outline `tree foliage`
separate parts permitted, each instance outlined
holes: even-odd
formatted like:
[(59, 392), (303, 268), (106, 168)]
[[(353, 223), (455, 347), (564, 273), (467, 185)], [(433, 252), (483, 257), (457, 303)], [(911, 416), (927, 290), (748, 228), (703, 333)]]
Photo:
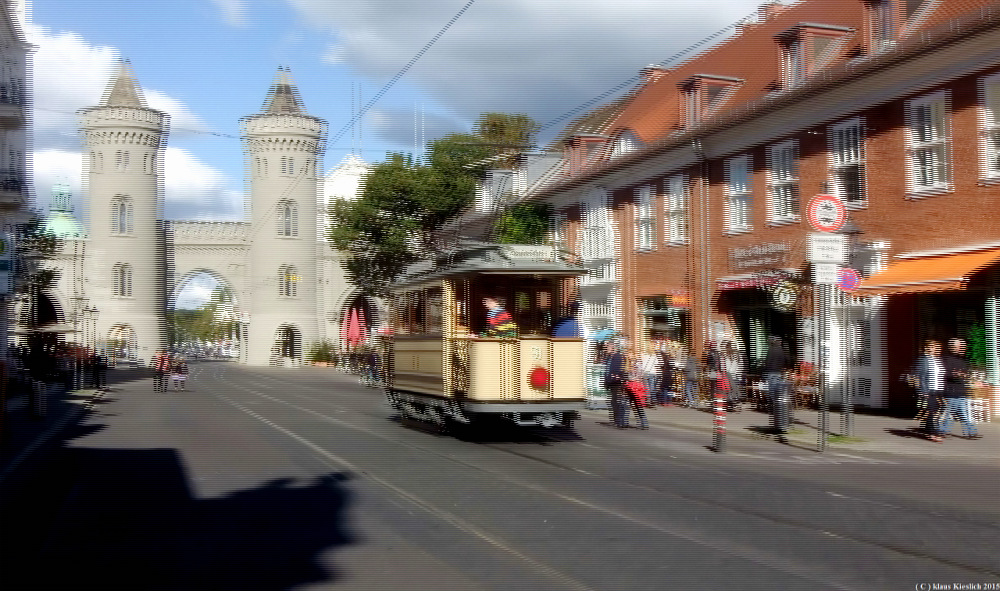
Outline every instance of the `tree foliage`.
[(548, 203), (523, 203), (513, 205), (502, 212), (496, 224), (495, 233), (497, 242), (508, 244), (544, 244), (548, 236), (551, 207)]
[(381, 296), (387, 293), (389, 285), (404, 272), (407, 266), (438, 250), (441, 245), (435, 242), (436, 230), (473, 202), (477, 184), (490, 168), (513, 165), (517, 152), (527, 147), (538, 126), (526, 115), (487, 113), (480, 117), (472, 133), (448, 135), (429, 142), (427, 162), (415, 162), (410, 156), (391, 152), (385, 161), (373, 167), (366, 176), (361, 196), (355, 201), (336, 201), (330, 208), (331, 229), (328, 238), (334, 248), (347, 252), (347, 257), (342, 263), (349, 279), (368, 295)]
[(232, 299), (232, 292), (228, 287), (220, 286), (214, 289), (208, 301), (198, 309), (192, 310), (174, 310), (172, 316), (173, 344), (190, 343), (212, 343), (227, 339), (232, 335), (236, 328), (236, 320), (233, 316)]

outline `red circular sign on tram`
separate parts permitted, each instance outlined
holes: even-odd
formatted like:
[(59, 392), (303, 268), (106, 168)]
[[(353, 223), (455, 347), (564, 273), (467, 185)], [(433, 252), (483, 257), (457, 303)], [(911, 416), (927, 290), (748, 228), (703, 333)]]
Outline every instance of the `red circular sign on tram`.
[(814, 229), (821, 232), (835, 232), (843, 226), (846, 218), (846, 209), (841, 200), (831, 195), (816, 195), (808, 202), (806, 214), (807, 220)]

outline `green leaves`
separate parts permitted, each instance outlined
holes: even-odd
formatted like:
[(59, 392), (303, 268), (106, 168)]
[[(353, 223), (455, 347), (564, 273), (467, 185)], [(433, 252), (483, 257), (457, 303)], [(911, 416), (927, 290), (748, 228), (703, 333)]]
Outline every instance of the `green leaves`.
[(511, 206), (504, 211), (497, 222), (496, 233), (497, 242), (507, 244), (543, 244), (547, 241), (551, 212), (551, 205), (544, 203), (524, 203)]

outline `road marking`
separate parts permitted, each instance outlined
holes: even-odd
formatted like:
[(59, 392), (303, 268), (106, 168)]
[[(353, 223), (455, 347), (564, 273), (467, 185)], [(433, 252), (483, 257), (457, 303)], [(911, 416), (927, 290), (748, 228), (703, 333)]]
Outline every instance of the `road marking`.
[(898, 462), (832, 452), (828, 452), (823, 455), (786, 455), (779, 452), (760, 452), (756, 453), (740, 452), (730, 452), (726, 455), (732, 456), (786, 463), (820, 465), (857, 463), (864, 464), (898, 464)]

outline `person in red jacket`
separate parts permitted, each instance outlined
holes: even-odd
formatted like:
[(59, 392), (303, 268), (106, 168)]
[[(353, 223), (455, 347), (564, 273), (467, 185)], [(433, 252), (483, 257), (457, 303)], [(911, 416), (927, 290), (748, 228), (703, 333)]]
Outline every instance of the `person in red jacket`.
[(152, 359), (152, 367), (154, 371), (154, 392), (166, 392), (167, 386), (167, 378), (171, 361), (170, 356), (166, 351), (161, 349), (156, 352)]

